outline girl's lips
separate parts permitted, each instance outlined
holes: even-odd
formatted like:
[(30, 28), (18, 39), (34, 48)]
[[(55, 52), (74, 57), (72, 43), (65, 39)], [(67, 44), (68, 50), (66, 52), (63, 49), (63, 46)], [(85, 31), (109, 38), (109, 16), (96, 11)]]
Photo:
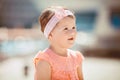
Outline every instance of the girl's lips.
[(72, 37), (67, 40), (73, 40), (75, 38)]

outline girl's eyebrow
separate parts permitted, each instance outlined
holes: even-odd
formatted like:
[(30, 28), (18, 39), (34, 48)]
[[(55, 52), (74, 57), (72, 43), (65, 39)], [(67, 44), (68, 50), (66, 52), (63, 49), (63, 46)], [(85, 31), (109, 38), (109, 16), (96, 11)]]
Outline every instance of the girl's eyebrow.
[(64, 28), (68, 26), (69, 25), (66, 25), (62, 27), (64, 27)]
[(66, 25), (62, 26), (63, 27), (59, 26), (59, 29), (62, 29), (68, 26)]
[(57, 28), (60, 30), (60, 31), (64, 29), (65, 28), (67, 27), (65, 26)]
[[(66, 25), (62, 27), (64, 27), (64, 28), (68, 26), (69, 25)], [(76, 25), (74, 25), (71, 27), (76, 27)]]
[[(61, 27), (60, 25), (58, 29), (63, 29), (67, 27), (68, 25), (67, 24)], [(71, 26), (74, 27), (76, 27), (76, 25)]]

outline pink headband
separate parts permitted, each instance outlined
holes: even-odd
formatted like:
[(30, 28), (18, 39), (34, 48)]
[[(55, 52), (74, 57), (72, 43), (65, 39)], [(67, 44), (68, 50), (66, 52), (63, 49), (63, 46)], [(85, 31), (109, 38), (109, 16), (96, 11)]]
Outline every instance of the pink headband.
[(73, 15), (73, 13), (71, 11), (62, 9), (62, 8), (55, 10), (55, 12), (54, 16), (50, 19), (45, 28), (44, 33), (45, 37), (48, 38), (48, 36), (58, 22), (65, 17), (69, 15)]

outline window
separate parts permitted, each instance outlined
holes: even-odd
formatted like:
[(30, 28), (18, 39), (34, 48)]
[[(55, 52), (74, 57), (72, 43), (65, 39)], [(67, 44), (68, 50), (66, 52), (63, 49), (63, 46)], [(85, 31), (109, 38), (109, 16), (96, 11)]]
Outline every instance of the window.
[(94, 27), (96, 16), (96, 12), (94, 11), (90, 11), (92, 12), (79, 12), (75, 14), (76, 16), (76, 17), (77, 31), (81, 31), (90, 32), (94, 29)]
[(111, 7), (110, 19), (111, 23), (115, 29), (119, 29), (118, 28), (120, 29), (120, 7), (113, 7), (112, 9)]

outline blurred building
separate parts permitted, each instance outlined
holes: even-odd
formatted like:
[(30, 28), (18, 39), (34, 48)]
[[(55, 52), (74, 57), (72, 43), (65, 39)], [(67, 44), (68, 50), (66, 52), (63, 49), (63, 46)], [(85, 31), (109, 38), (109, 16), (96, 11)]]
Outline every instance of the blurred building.
[(31, 0), (0, 0), (0, 24), (1, 28), (3, 26), (8, 28), (12, 28), (23, 27), (28, 28), (32, 27), (32, 24), (35, 23), (39, 14), (39, 13), (36, 9), (34, 5)]
[[(0, 18), (0, 26), (3, 27), (8, 27), (0, 30), (0, 39), (1, 41), (8, 40), (17, 40), (25, 38), (28, 39), (36, 39), (38, 40), (45, 37), (42, 36), (42, 34), (38, 28), (34, 28), (34, 24), (38, 24), (38, 17), (41, 11), (45, 8), (52, 5), (61, 5), (67, 7), (75, 12), (76, 18), (77, 20), (76, 25), (77, 23), (78, 36), (76, 42), (77, 46), (79, 50), (83, 50), (85, 55), (94, 56), (94, 55), (103, 56), (120, 56), (120, 0), (91, 0), (93, 1), (85, 0), (69, 0), (69, 2), (65, 0), (53, 0), (55, 1), (49, 0), (50, 1), (42, 0), (33, 0), (35, 1), (29, 0), (0, 0), (0, 13), (1, 11)], [(14, 29), (6, 29), (8, 28), (16, 28)], [(17, 28), (23, 28), (21, 29), (15, 29)], [(25, 29), (29, 27), (30, 29)], [(39, 27), (38, 25), (35, 27)]]
[(116, 57), (120, 57), (120, 1), (118, 0), (104, 0), (97, 11), (97, 15), (96, 19), (97, 18), (95, 22), (95, 26), (93, 32), (94, 32), (94, 36), (95, 36), (97, 40), (94, 42), (92, 46), (90, 46), (92, 45), (88, 46), (87, 50), (85, 47), (86, 54), (88, 51), (88, 55), (92, 55), (93, 57), (93, 53), (95, 56), (95, 54), (99, 56), (108, 56), (108, 55), (112, 57), (112, 56)]

